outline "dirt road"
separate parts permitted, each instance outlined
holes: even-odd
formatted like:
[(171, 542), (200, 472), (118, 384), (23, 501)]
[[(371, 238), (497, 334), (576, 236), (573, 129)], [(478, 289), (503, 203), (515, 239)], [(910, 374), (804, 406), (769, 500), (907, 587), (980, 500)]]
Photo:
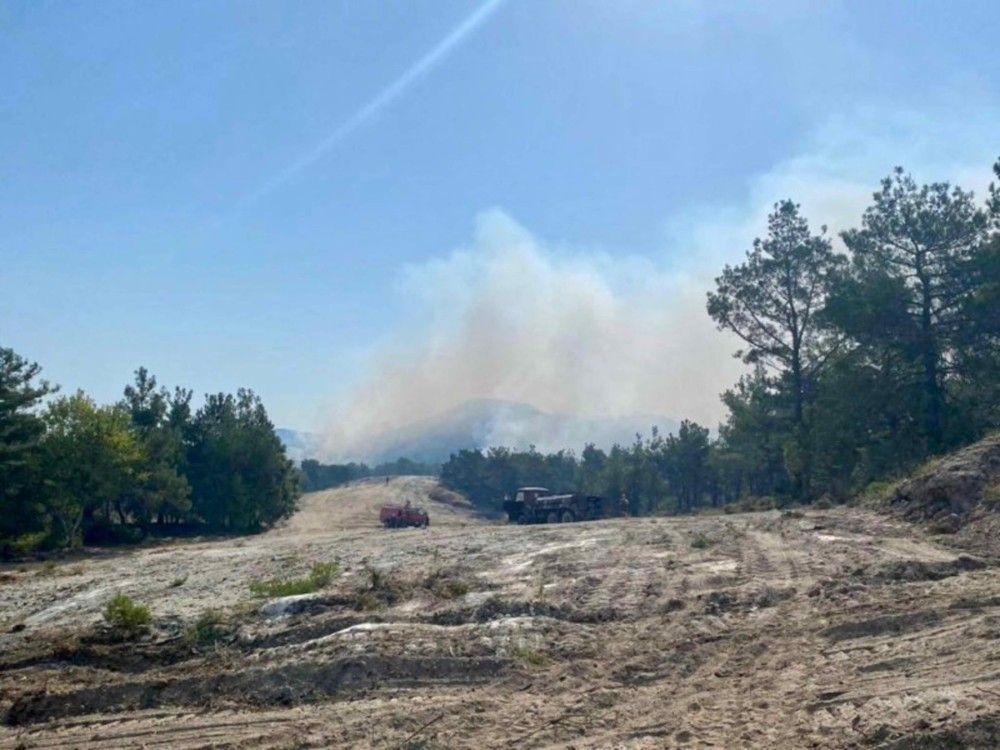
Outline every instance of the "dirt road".
[[(443, 494), (435, 501), (430, 479), (402, 478), (311, 494), (287, 525), (257, 537), (187, 542), (67, 561), (50, 570), (37, 565), (0, 567), (0, 712), (0, 747), (478, 747), (658, 748), (663, 747), (994, 747), (1000, 734), (1000, 577), (991, 562), (963, 555), (951, 538), (925, 536), (913, 526), (855, 509), (612, 521), (529, 527), (495, 525)], [(151, 605), (155, 632), (137, 644), (111, 644), (93, 634), (106, 600), (118, 590)], [(283, 605), (290, 615), (273, 616), (281, 608), (250, 593), (254, 580), (304, 575), (312, 563), (337, 560), (341, 572), (325, 590)], [(430, 509), (431, 528), (389, 531), (375, 527), (378, 504), (407, 498)], [(209, 607), (225, 611), (232, 634), (211, 648), (192, 643), (183, 632)]]

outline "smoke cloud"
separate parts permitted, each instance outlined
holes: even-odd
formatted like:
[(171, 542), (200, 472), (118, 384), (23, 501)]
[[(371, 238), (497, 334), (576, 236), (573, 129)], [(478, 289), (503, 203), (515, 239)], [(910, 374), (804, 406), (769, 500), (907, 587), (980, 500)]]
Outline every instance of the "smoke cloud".
[(406, 270), (399, 284), (400, 292), (415, 301), (417, 323), (397, 333), (397, 341), (376, 355), (371, 376), (352, 393), (353, 405), (329, 445), (333, 453), (350, 453), (351, 447), (384, 430), (435, 416), (465, 401), (487, 397), (530, 404), (546, 412), (615, 417), (641, 413), (670, 416), (680, 414), (711, 423), (719, 417), (718, 392), (738, 376), (739, 366), (730, 357), (731, 346), (705, 315), (703, 287), (682, 274), (665, 273), (643, 258), (620, 259), (597, 255), (561, 255), (546, 246), (501, 210), (495, 209), (478, 216), (472, 246)]
[[(717, 331), (705, 311), (705, 294), (724, 263), (739, 262), (754, 237), (763, 234), (773, 202), (788, 196), (800, 202), (815, 231), (825, 223), (833, 234), (857, 223), (879, 180), (897, 163), (909, 167), (919, 180), (951, 180), (981, 190), (988, 181), (991, 139), (968, 129), (991, 122), (990, 116), (937, 125), (915, 115), (874, 111), (831, 121), (791, 158), (749, 182), (742, 205), (708, 207), (666, 222), (663, 255), (647, 257), (568, 251), (543, 241), (498, 207), (477, 216), (470, 245), (403, 270), (396, 289), (408, 303), (406, 319), (388, 343), (372, 352), (367, 376), (357, 384), (331, 419), (325, 438), (328, 456), (358, 457), (378, 434), (439, 415), (467, 401), (488, 398), (527, 403), (545, 412), (574, 415), (593, 427), (592, 417), (625, 418), (639, 414), (675, 419), (690, 418), (714, 428), (724, 415), (718, 395), (735, 382), (745, 368), (731, 356), (738, 344), (730, 335)], [(581, 447), (587, 436), (577, 435), (564, 419), (556, 433), (530, 436), (539, 447)], [(491, 425), (490, 432), (497, 440), (542, 428), (522, 415), (507, 425)], [(941, 155), (940, 142), (956, 143), (957, 134), (979, 150)], [(569, 440), (576, 444), (556, 446), (552, 443)]]

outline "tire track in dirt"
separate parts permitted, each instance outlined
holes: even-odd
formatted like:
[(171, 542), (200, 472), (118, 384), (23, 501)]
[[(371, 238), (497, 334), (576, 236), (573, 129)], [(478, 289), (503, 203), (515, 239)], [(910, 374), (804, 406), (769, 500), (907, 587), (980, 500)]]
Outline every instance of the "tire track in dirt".
[[(375, 523), (378, 504), (434, 487), (424, 478), (356, 487), (307, 498), (302, 512), (279, 530), (239, 540), (205, 540), (85, 562), (80, 575), (44, 577), (18, 573), (3, 591), (22, 618), (101, 584), (125, 566), (136, 580), (125, 591), (152, 602), (157, 631), (146, 641), (73, 657), (73, 649), (59, 651), (58, 628), (89, 629), (99, 606), (62, 612), (20, 633), (0, 633), (5, 662), (19, 667), (0, 672), (0, 708), (35, 723), (0, 727), (0, 746), (83, 747), (288, 747), (290, 737), (310, 747), (398, 747), (408, 741), (447, 748), (558, 747), (839, 747), (866, 742), (890, 743), (923, 727), (987, 726), (999, 689), (994, 645), (1000, 636), (1000, 578), (997, 569), (955, 564), (949, 550), (874, 515), (853, 509), (610, 521), (533, 527), (496, 526), (444, 506), (427, 530), (384, 531)], [(341, 573), (309, 608), (288, 617), (266, 618), (248, 592), (250, 580), (302, 574), (316, 560), (338, 560)], [(166, 659), (167, 646), (208, 606), (226, 608), (238, 625), (238, 638), (216, 651)], [(357, 598), (378, 579), (392, 591), (367, 608)], [(370, 666), (338, 684), (335, 673), (351, 662)], [(462, 584), (440, 594), (427, 580)]]

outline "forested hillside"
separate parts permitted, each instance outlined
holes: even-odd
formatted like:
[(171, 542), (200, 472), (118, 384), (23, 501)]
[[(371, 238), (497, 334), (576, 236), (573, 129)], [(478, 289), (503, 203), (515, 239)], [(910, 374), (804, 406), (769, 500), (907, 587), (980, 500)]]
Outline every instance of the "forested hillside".
[[(765, 503), (845, 500), (877, 480), (901, 474), (931, 456), (971, 442), (1000, 427), (1000, 187), (991, 184), (985, 204), (978, 203), (972, 193), (946, 183), (920, 185), (900, 168), (883, 180), (857, 226), (839, 234), (846, 252), (837, 250), (825, 227), (813, 230), (797, 204), (788, 199), (775, 204), (766, 236), (756, 240), (741, 264), (724, 267), (708, 297), (707, 311), (721, 330), (733, 333), (743, 343), (737, 354), (751, 370), (722, 397), (728, 413), (714, 440), (706, 427), (685, 421), (675, 435), (652, 434), (606, 452), (589, 445), (578, 457), (568, 451), (550, 455), (499, 448), (455, 453), (442, 468), (442, 480), (481, 504), (495, 507), (520, 484), (537, 484), (613, 496), (627, 495), (638, 512), (671, 512), (762, 497)], [(993, 168), (1000, 179), (1000, 161)]]
[(155, 378), (141, 367), (117, 404), (99, 405), (82, 391), (57, 397), (55, 388), (40, 378), (41, 368), (8, 349), (0, 348), (0, 554), (18, 554), (34, 548), (135, 541), (156, 530), (199, 529), (220, 532), (245, 532), (261, 529), (292, 513), (296, 496), (296, 474), (258, 396), (243, 388), (235, 394), (209, 394), (199, 409), (193, 409), (191, 390), (158, 388)]

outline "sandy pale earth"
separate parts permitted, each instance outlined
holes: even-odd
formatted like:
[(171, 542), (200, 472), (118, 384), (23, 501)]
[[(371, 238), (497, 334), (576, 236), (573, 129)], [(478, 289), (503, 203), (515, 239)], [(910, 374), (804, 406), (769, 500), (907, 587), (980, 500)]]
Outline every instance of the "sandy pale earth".
[[(1000, 741), (1000, 580), (989, 545), (966, 552), (955, 537), (929, 535), (916, 526), (858, 509), (646, 519), (519, 527), (488, 521), (425, 478), (400, 478), (307, 495), (295, 517), (267, 534), (239, 539), (193, 540), (68, 559), (47, 567), (39, 563), (0, 566), (0, 747), (46, 748), (371, 747), (438, 748), (884, 747), (891, 748), (996, 747)], [(136, 643), (115, 643), (101, 631), (101, 609), (118, 590), (151, 606), (154, 630)], [(338, 561), (341, 573), (316, 594), (276, 603), (250, 593), (253, 580), (305, 575), (313, 562)], [(430, 509), (431, 528), (389, 531), (376, 526), (379, 504), (407, 499)], [(225, 613), (228, 629), (218, 644), (200, 644), (184, 632), (209, 608)]]

